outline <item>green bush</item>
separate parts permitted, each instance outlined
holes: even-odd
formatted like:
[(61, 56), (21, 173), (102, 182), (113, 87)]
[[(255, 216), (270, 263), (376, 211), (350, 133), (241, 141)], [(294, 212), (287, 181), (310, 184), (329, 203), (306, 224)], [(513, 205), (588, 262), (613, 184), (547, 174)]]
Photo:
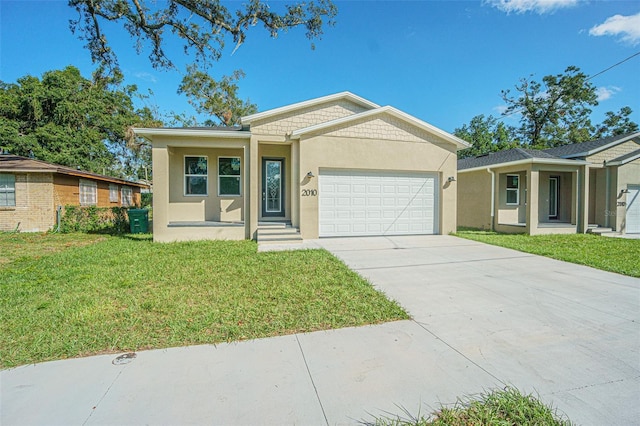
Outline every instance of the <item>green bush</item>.
[(141, 193), (141, 208), (151, 208), (153, 197), (153, 193)]
[(119, 234), (129, 232), (129, 224), (127, 212), (128, 207), (111, 207), (99, 208), (95, 206), (90, 206), (86, 207), (69, 205), (65, 207), (61, 220), (60, 232), (65, 233), (77, 232), (92, 233)]

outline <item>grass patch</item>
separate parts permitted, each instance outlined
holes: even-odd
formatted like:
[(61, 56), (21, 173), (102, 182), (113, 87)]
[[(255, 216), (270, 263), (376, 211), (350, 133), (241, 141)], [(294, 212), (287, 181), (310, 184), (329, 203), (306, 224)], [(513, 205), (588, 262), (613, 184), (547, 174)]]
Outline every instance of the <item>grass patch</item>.
[(156, 244), (147, 236), (114, 237), (110, 236), (54, 235), (27, 236), (22, 234), (0, 234), (0, 251), (7, 260), (0, 267), (0, 366), (4, 368), (42, 361), (95, 354), (239, 340), (405, 319), (409, 316), (400, 306), (388, 300), (367, 282), (325, 250), (256, 253), (256, 243), (249, 241), (214, 241)]
[(569, 262), (588, 266), (633, 277), (640, 277), (640, 240), (604, 237), (590, 234), (544, 235), (531, 236), (526, 234), (502, 234), (494, 232), (464, 229), (452, 235), (472, 240), (517, 250)]
[(366, 424), (380, 426), (466, 426), (470, 425), (487, 426), (519, 425), (526, 426), (542, 425), (549, 426), (568, 426), (572, 423), (567, 419), (557, 414), (556, 410), (546, 405), (532, 395), (525, 395), (514, 388), (508, 387), (503, 390), (497, 390), (471, 398), (459, 399), (452, 407), (443, 407), (427, 417), (419, 415), (413, 416), (405, 411), (404, 416), (399, 416), (376, 418), (374, 422)]

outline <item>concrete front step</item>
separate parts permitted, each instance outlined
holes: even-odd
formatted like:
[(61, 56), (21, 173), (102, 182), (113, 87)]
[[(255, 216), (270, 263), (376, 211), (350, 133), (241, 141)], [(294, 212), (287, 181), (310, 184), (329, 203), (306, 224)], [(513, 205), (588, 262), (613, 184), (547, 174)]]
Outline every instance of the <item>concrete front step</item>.
[(297, 243), (302, 242), (302, 238), (297, 228), (294, 228), (290, 227), (266, 227), (260, 226), (258, 230), (257, 237), (258, 243)]
[(613, 232), (612, 228), (608, 227), (609, 228), (601, 227), (597, 227), (595, 228), (589, 228), (587, 231), (587, 232), (600, 235), (600, 234), (609, 233), (613, 233)]

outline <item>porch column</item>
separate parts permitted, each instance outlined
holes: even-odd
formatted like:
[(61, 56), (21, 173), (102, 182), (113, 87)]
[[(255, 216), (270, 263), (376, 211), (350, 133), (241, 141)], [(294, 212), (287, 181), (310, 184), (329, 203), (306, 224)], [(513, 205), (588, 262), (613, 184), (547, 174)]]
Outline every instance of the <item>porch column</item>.
[(258, 140), (255, 136), (251, 136), (249, 147), (249, 190), (248, 194), (249, 202), (249, 206), (248, 217), (245, 219), (248, 224), (249, 236), (250, 239), (257, 239), (257, 233), (259, 213), (259, 197), (261, 197), (259, 189), (259, 162), (258, 149), (259, 145)]
[(589, 208), (589, 204), (591, 201), (589, 199), (589, 173), (590, 173), (588, 165), (584, 165), (577, 170), (575, 174), (576, 176), (576, 181), (575, 192), (577, 199), (577, 232), (584, 233), (588, 230)]
[(527, 171), (527, 199), (526, 216), (527, 220), (526, 229), (530, 235), (534, 235), (538, 232), (539, 214), (539, 171), (529, 168)]
[(301, 176), (300, 175), (300, 169), (299, 140), (294, 140), (291, 145), (291, 217), (292, 227), (299, 228), (299, 207), (300, 185)]
[(165, 145), (154, 144), (152, 150), (152, 164), (154, 172), (154, 191), (152, 205), (153, 203), (153, 228), (154, 240), (156, 240), (162, 235), (168, 224), (169, 198), (170, 177), (169, 162), (169, 148)]

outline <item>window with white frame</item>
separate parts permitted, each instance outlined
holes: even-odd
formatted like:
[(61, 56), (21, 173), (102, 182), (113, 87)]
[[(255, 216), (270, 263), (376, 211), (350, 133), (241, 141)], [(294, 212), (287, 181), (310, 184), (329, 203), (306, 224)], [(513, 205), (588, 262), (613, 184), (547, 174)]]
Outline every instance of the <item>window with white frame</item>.
[(86, 206), (97, 205), (97, 184), (95, 181), (83, 180), (81, 179), (79, 183), (79, 197), (80, 205)]
[(133, 205), (132, 190), (131, 188), (127, 186), (123, 186), (121, 190), (122, 200), (122, 206), (126, 207), (131, 206)]
[(112, 202), (117, 203), (118, 201), (118, 185), (112, 184), (110, 184), (109, 187), (109, 201)]
[(240, 157), (218, 157), (218, 195), (223, 196), (241, 196), (241, 190)]
[(11, 174), (0, 174), (0, 207), (12, 207), (16, 205), (15, 192), (15, 175)]
[(203, 196), (208, 194), (208, 161), (206, 156), (184, 156), (184, 174), (185, 178), (184, 193), (186, 195), (194, 195)]
[(507, 175), (506, 188), (506, 205), (519, 205), (519, 175)]

